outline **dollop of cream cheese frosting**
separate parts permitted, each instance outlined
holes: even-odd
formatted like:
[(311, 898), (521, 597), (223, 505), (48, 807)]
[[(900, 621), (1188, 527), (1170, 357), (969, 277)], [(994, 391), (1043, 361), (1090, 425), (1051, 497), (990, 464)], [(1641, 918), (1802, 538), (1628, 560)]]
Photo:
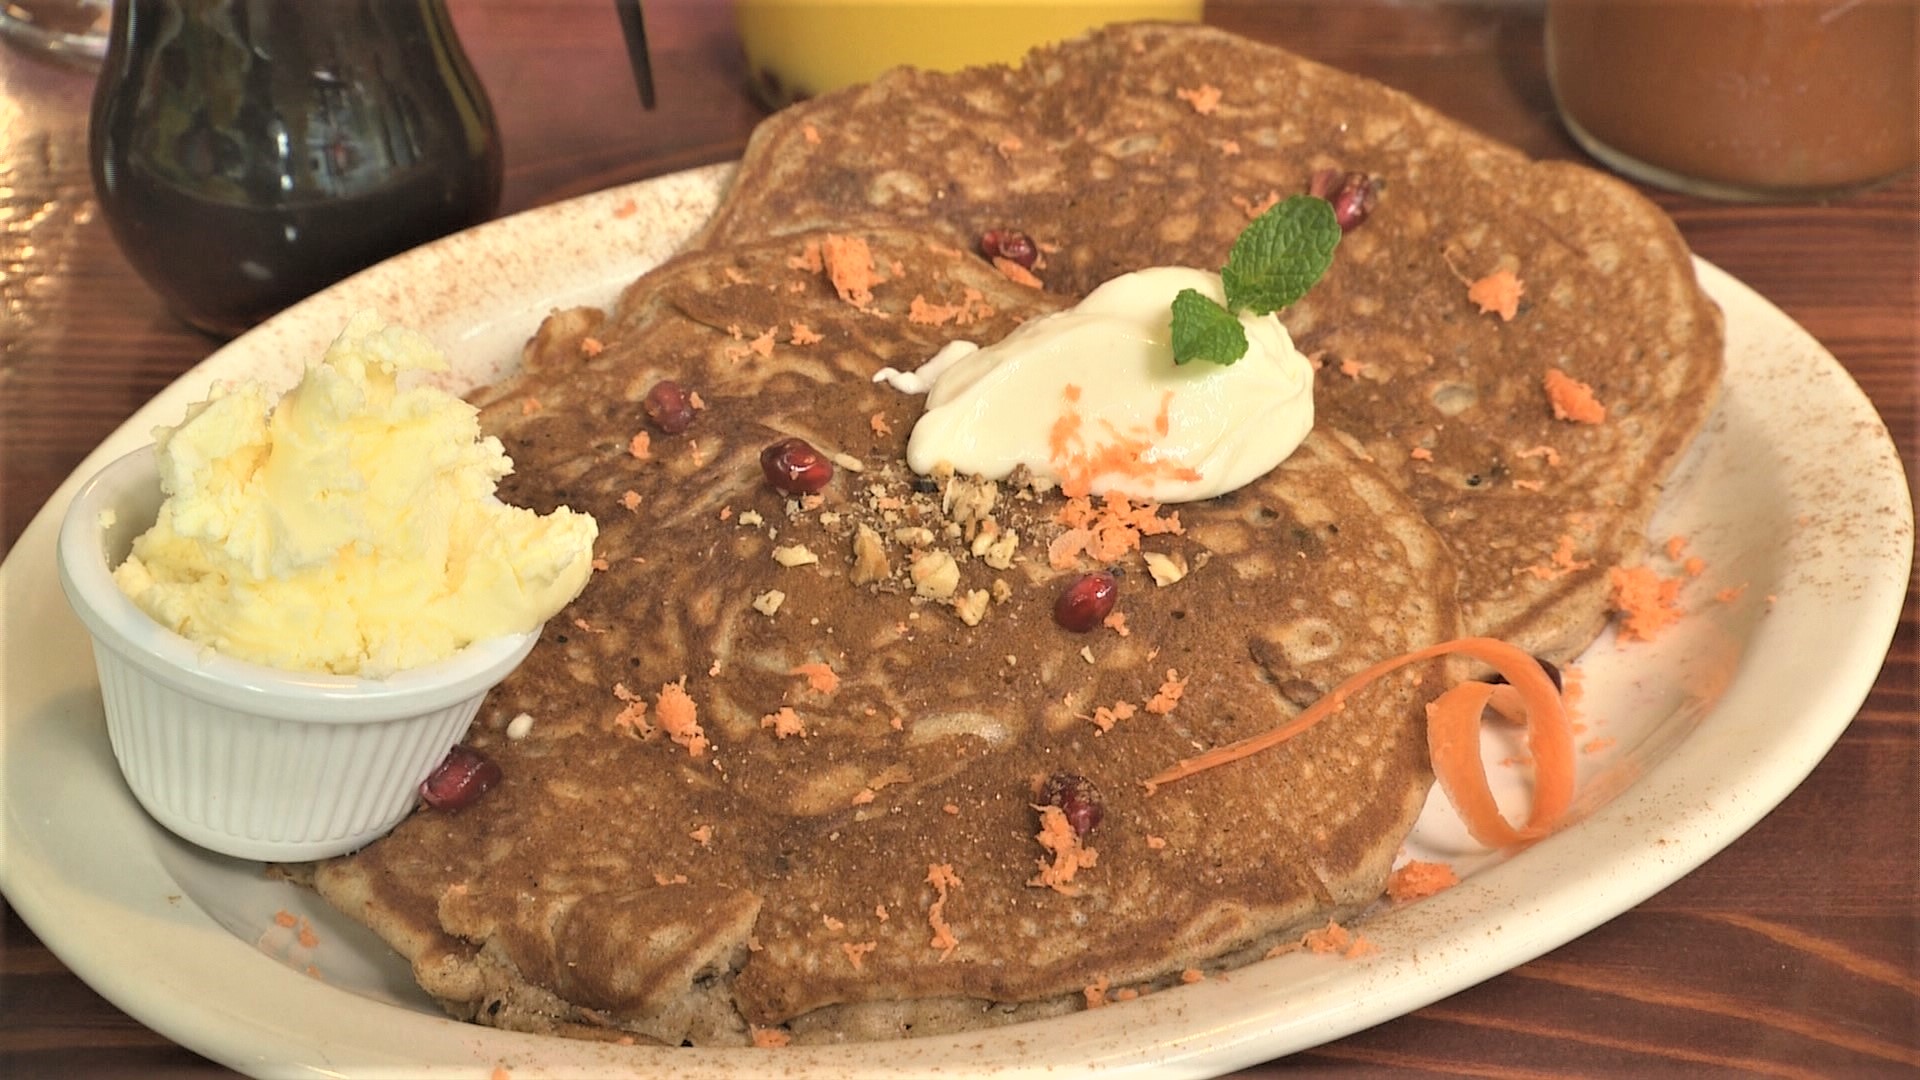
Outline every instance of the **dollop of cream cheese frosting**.
[(1230, 366), (1199, 360), (1177, 366), (1171, 343), (1171, 303), (1180, 290), (1193, 288), (1217, 301), (1225, 301), (1219, 274), (1168, 266), (1129, 273), (1102, 284), (1073, 308), (1032, 320), (986, 348), (956, 341), (911, 374), (887, 368), (874, 377), (907, 393), (927, 393), (926, 409), (908, 438), (908, 465), (923, 475), (942, 468), (999, 480), (1020, 466), (1059, 484), (1067, 495), (1116, 493), (1157, 502), (1195, 501), (1231, 492), (1267, 473), (1294, 451), (1313, 426), (1312, 364), (1295, 346), (1276, 315), (1239, 315), (1250, 345), (1246, 354)]

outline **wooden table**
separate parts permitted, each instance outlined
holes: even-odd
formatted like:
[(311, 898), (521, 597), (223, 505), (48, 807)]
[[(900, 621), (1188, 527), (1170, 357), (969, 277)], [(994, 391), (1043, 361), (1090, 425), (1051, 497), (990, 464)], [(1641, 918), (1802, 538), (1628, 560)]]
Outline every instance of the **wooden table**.
[[(1665, 892), (1540, 960), (1388, 1024), (1253, 1071), (1270, 1076), (1297, 1069), (1510, 1076), (1581, 1073), (1876, 1075), (1920, 1069), (1920, 707), (1916, 708), (1916, 608), (1911, 591), (1889, 660), (1857, 720), (1807, 782), (1743, 839)], [(0, 529), (8, 546), (79, 459), (143, 402), (217, 345), (173, 320), (117, 253), (93, 201), (84, 154), (90, 72), (0, 46)], [(612, 7), (602, 0), (453, 0), (458, 28), (498, 110), (508, 160), (504, 213), (736, 155), (760, 114), (748, 97), (726, 5), (685, 1), (648, 4), (661, 105), (651, 114), (638, 108)], [(1696, 251), (1754, 287), (1823, 341), (1862, 385), (1887, 420), (1910, 472), (1915, 467), (1920, 183), (1913, 178), (1834, 205), (1732, 206), (1655, 193)], [(1555, 121), (1542, 67), (1540, 11), (1524, 3), (1216, 3), (1210, 20), (1394, 84), (1539, 157), (1578, 157)], [(198, 1077), (225, 1071), (134, 1022), (81, 983), (8, 911), (0, 955), (0, 1075)]]

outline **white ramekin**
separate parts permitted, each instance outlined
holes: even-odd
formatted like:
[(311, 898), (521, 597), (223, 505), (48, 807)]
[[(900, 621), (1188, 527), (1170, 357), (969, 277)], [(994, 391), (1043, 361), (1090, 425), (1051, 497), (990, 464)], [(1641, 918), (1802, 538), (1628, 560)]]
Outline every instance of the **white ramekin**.
[(476, 642), (447, 660), (380, 679), (285, 671), (225, 657), (158, 624), (118, 589), (110, 573), (155, 519), (162, 499), (151, 445), (114, 461), (80, 487), (63, 521), (58, 543), (58, 571), (69, 602), (91, 634), (111, 744), (123, 774), (139, 802), (163, 826), (192, 843), (232, 856), (277, 861), (317, 859), (353, 850), (392, 829), (415, 805), (420, 784), (466, 731), (486, 693), (521, 662), (537, 640), (537, 632)]

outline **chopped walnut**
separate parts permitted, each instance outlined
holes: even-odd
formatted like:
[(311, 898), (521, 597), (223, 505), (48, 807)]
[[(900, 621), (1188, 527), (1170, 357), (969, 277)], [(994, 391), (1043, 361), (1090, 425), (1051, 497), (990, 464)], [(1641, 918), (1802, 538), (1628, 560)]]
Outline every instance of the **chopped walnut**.
[(810, 549), (803, 544), (776, 546), (772, 552), (773, 559), (781, 565), (790, 568), (817, 563), (819, 559)]
[(853, 585), (864, 585), (890, 577), (892, 570), (881, 537), (873, 528), (863, 524), (858, 527), (852, 543), (854, 563), (850, 576)]
[(741, 512), (736, 519), (737, 526), (746, 527), (757, 527), (764, 524), (764, 518), (757, 510), (747, 510)]
[(931, 551), (916, 559), (908, 573), (918, 595), (935, 600), (947, 600), (953, 596), (959, 584), (959, 569), (952, 556), (943, 551)]
[(1011, 599), (1013, 592), (1011, 585), (1003, 579), (996, 578), (991, 584), (991, 597), (997, 603), (1003, 603)]
[(984, 617), (991, 598), (987, 590), (977, 589), (969, 591), (953, 601), (953, 607), (963, 622), (969, 626), (977, 626)]
[[(1001, 530), (992, 518), (982, 524), (980, 534), (975, 537), (971, 550), (974, 555), (982, 558), (989, 567), (998, 570), (1011, 569), (1013, 557), (1018, 545), (1018, 534), (1012, 529)], [(993, 531), (988, 531), (990, 525)]]
[(895, 541), (911, 548), (923, 548), (930, 547), (936, 538), (931, 530), (920, 526), (910, 526), (895, 529), (892, 534)]
[(752, 603), (754, 609), (769, 617), (774, 616), (784, 602), (786, 596), (781, 590), (772, 589), (756, 597)]
[(1156, 585), (1163, 587), (1171, 585), (1183, 579), (1189, 571), (1186, 560), (1177, 553), (1171, 556), (1155, 552), (1144, 552), (1143, 556), (1150, 574)]
[(956, 475), (946, 481), (942, 495), (942, 511), (956, 524), (960, 526), (965, 537), (971, 539), (982, 521), (986, 520), (997, 502), (998, 486), (996, 482), (977, 477)]

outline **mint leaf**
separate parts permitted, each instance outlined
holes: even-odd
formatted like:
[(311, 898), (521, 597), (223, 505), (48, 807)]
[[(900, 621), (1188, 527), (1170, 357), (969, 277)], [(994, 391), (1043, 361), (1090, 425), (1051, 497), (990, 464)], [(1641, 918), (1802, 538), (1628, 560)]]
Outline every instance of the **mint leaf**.
[(1249, 346), (1245, 331), (1238, 319), (1210, 298), (1189, 287), (1180, 291), (1172, 302), (1171, 335), (1174, 361), (1179, 366), (1197, 358), (1228, 366), (1244, 356)]
[(1299, 299), (1328, 269), (1342, 234), (1329, 201), (1310, 195), (1297, 195), (1276, 204), (1250, 223), (1234, 242), (1222, 274), (1228, 308), (1263, 314), (1279, 311)]

